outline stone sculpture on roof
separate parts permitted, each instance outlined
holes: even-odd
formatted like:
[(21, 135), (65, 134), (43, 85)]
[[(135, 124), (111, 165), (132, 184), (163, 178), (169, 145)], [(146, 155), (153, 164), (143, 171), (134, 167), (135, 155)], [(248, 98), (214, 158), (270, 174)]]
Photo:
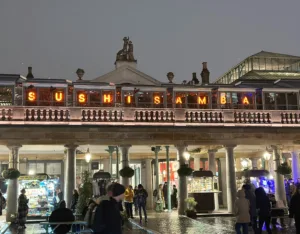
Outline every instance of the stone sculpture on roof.
[(123, 40), (123, 48), (120, 50), (118, 52), (116, 56), (116, 61), (132, 61), (136, 62), (135, 58), (134, 60), (133, 49), (133, 45), (132, 41), (129, 41), (129, 37), (124, 37)]

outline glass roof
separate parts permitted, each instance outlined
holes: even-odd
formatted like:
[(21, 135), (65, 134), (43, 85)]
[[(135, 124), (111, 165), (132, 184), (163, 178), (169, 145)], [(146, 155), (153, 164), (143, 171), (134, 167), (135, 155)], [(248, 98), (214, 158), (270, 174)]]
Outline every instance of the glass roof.
[(262, 51), (247, 58), (237, 65), (235, 66), (219, 78), (217, 80), (215, 83), (220, 84), (229, 84), (240, 78), (251, 79), (270, 79), (287, 78), (291, 79), (300, 78), (300, 57), (296, 56), (289, 55), (270, 52)]

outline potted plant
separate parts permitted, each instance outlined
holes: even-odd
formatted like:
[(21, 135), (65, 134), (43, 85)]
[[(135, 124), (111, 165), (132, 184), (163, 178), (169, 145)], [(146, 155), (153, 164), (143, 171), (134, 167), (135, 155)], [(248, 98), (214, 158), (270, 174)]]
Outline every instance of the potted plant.
[(189, 165), (184, 164), (182, 165), (181, 165), (179, 169), (177, 171), (178, 175), (181, 176), (189, 176), (193, 173), (193, 169), (188, 166)]
[(18, 179), (20, 176), (20, 174), (19, 170), (18, 170), (14, 168), (10, 168), (8, 169), (3, 171), (2, 173), (2, 177), (5, 179)]
[(186, 216), (194, 219), (197, 217), (195, 207), (197, 204), (197, 203), (193, 197), (188, 197), (190, 198), (185, 199), (186, 205), (187, 203)]
[(276, 172), (282, 175), (288, 175), (292, 173), (292, 170), (290, 166), (285, 162), (281, 164), (280, 164), (277, 169)]
[(130, 178), (134, 176), (134, 170), (128, 166), (125, 166), (124, 168), (119, 171), (120, 175), (125, 178)]

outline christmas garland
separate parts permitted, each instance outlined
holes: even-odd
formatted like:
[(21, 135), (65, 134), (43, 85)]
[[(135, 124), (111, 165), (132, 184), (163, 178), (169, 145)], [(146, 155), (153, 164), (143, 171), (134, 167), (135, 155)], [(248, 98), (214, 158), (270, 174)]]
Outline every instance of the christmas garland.
[(119, 171), (120, 175), (125, 178), (130, 178), (134, 176), (134, 170), (128, 166), (125, 167)]
[(286, 163), (281, 163), (283, 164), (279, 165), (276, 171), (278, 173), (282, 175), (288, 175), (292, 173), (292, 170), (290, 166), (285, 162)]
[(184, 164), (182, 165), (181, 165), (179, 169), (177, 171), (178, 175), (181, 176), (189, 176), (193, 173), (193, 169), (188, 166), (189, 165)]
[(2, 177), (5, 179), (16, 179), (20, 177), (20, 173), (19, 170), (13, 168), (9, 168), (9, 169), (3, 171), (2, 173)]

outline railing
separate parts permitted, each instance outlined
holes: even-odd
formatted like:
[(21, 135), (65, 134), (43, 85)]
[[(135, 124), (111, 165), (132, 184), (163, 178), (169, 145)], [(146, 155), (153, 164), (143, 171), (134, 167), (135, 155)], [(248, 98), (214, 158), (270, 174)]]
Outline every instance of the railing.
[(278, 126), (300, 126), (300, 111), (270, 110), (239, 110), (221, 109), (205, 110), (161, 108), (154, 108), (148, 109), (142, 108), (108, 107), (100, 107), (96, 108), (86, 107), (2, 107), (0, 110), (0, 124), (21, 124), (22, 121), (27, 124), (33, 124), (37, 123), (42, 124), (68, 124), (73, 123), (79, 124), (108, 124), (121, 125), (125, 124), (130, 125), (169, 125), (171, 124), (180, 126), (181, 125), (218, 126), (222, 125), (227, 126), (253, 126), (257, 125)]

